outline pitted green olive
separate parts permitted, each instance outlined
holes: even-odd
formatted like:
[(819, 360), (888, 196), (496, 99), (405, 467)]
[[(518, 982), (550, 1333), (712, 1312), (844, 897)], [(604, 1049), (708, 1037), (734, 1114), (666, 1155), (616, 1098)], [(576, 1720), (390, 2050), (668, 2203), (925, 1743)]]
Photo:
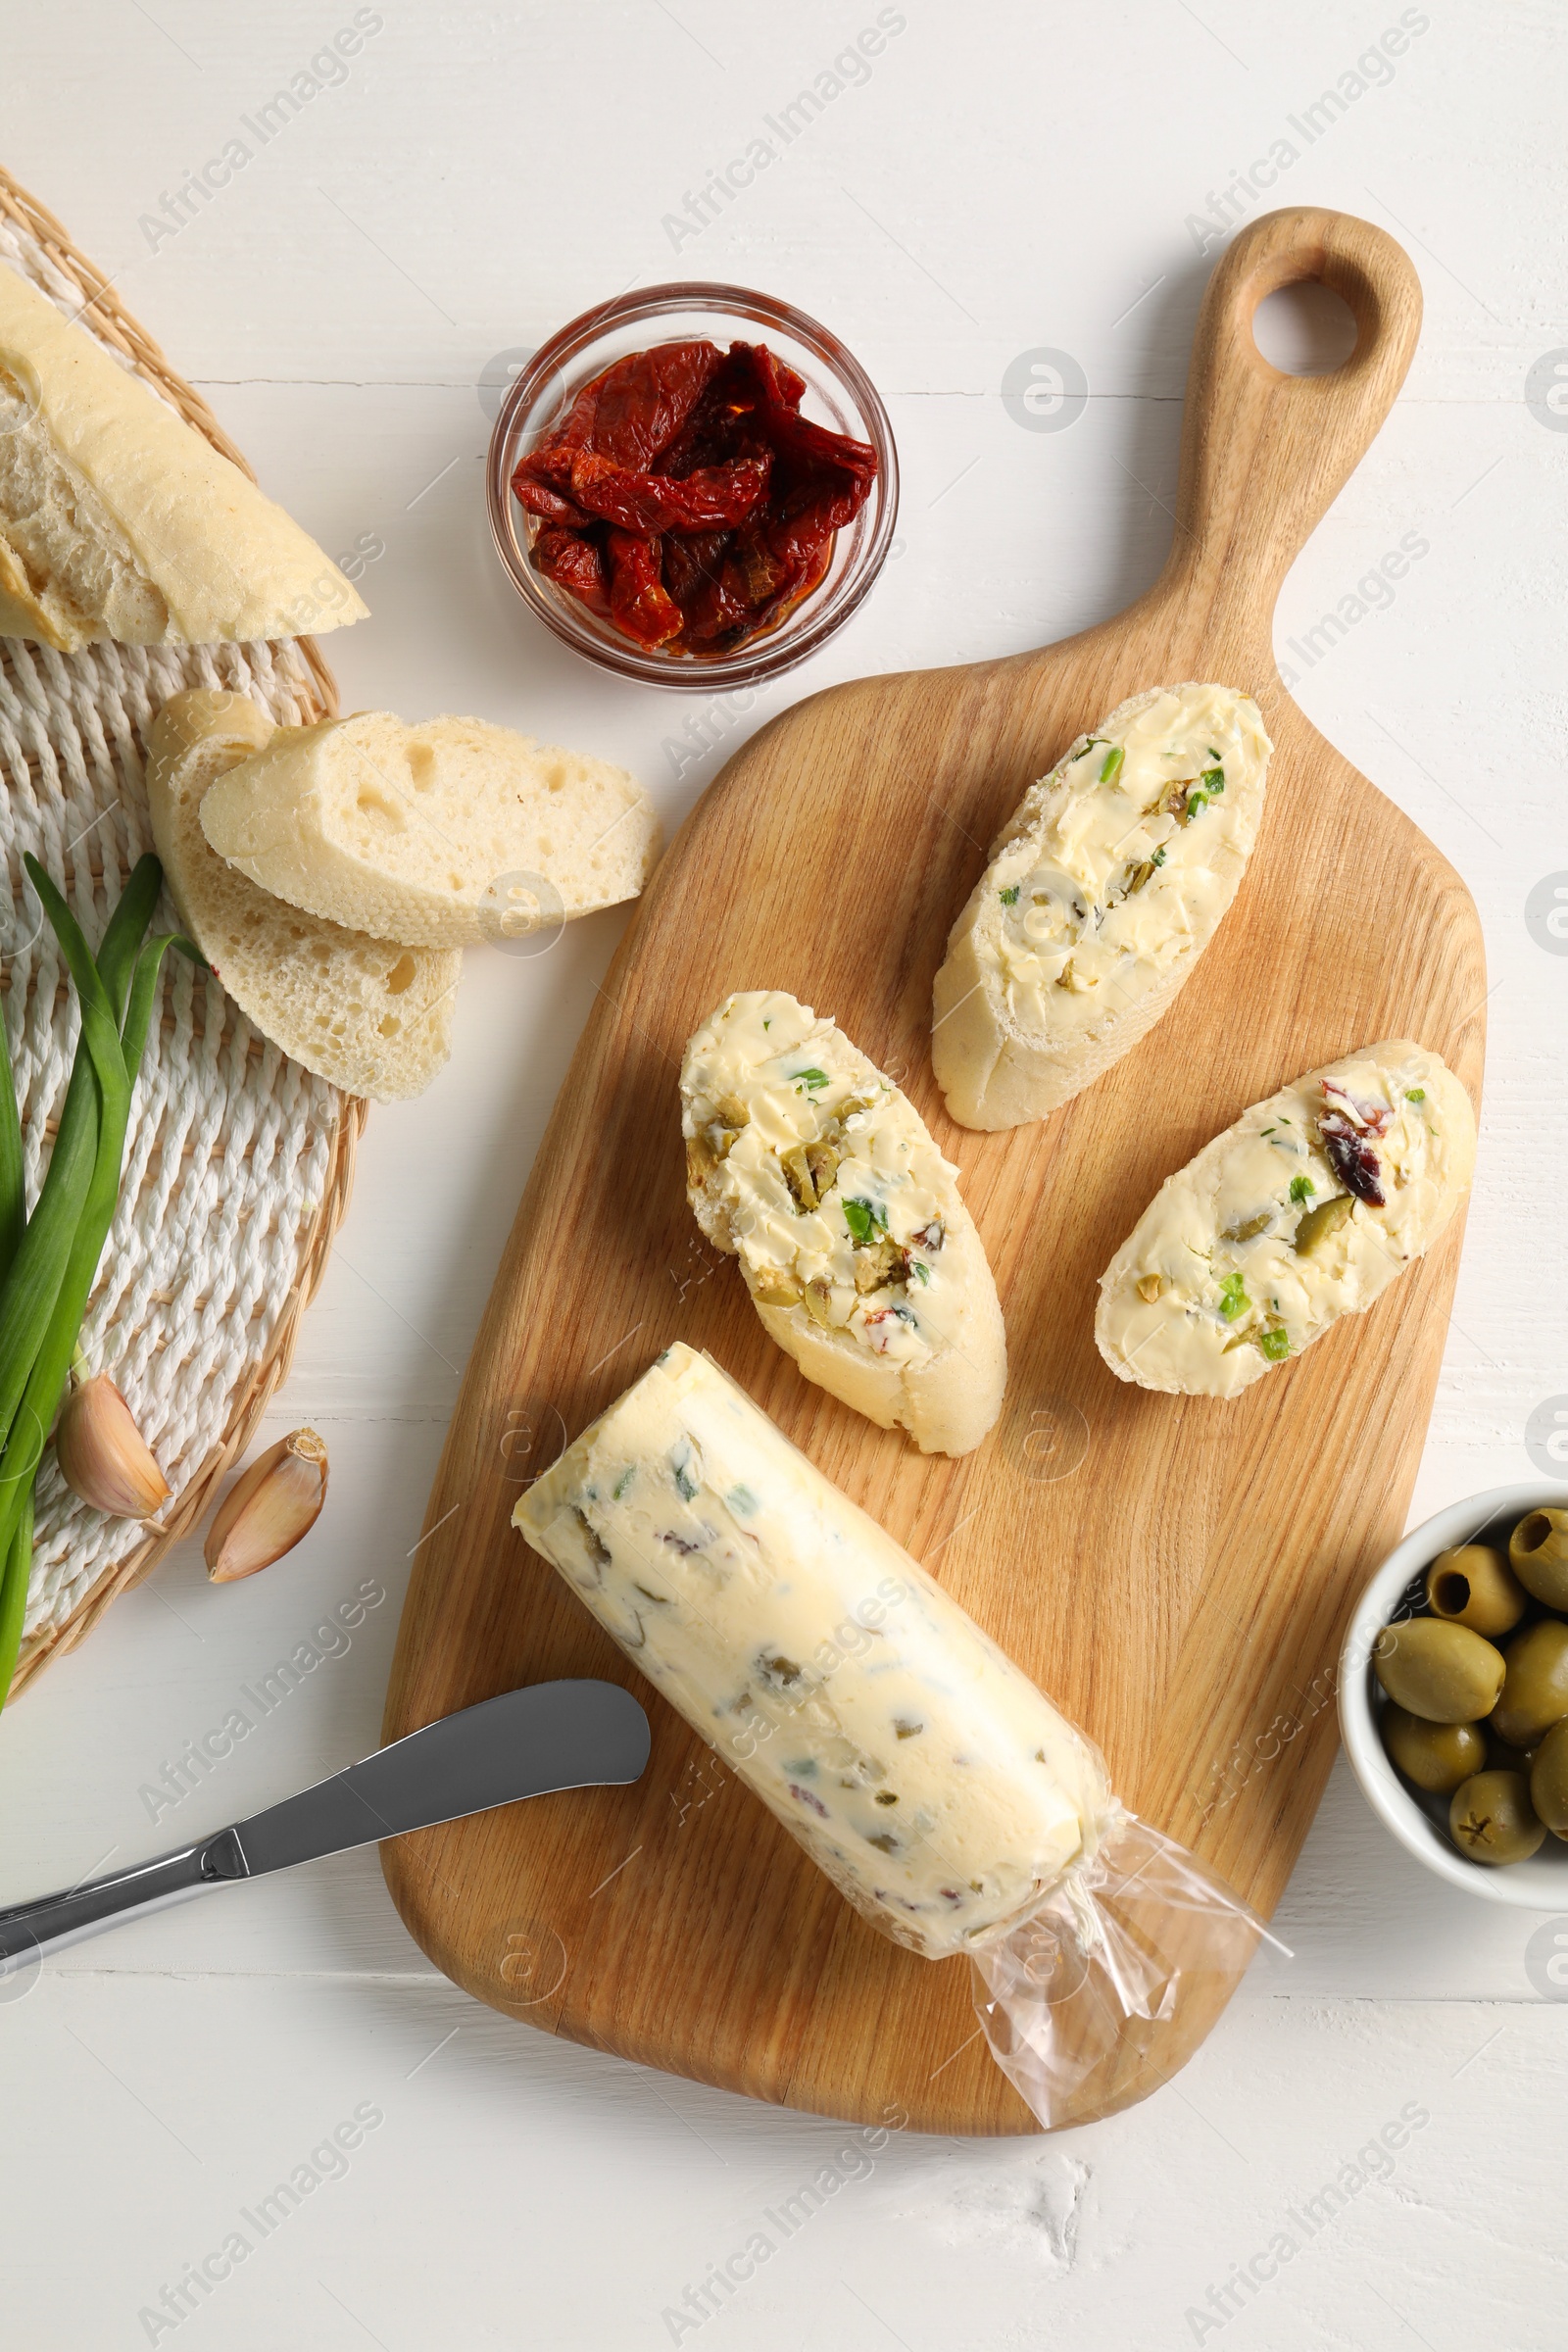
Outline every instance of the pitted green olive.
[(1383, 1628), (1374, 1649), (1373, 1664), (1378, 1679), (1391, 1700), (1427, 1722), (1450, 1725), (1472, 1723), (1492, 1713), (1503, 1685), (1504, 1658), (1493, 1645), (1468, 1628), (1424, 1616)]
[(1505, 1651), (1506, 1675), (1501, 1694), (1491, 1714), (1491, 1727), (1499, 1739), (1515, 1747), (1530, 1748), (1544, 1733), (1568, 1714), (1568, 1626), (1553, 1618), (1540, 1621), (1515, 1637)]
[(1464, 1626), (1487, 1638), (1509, 1632), (1525, 1612), (1529, 1599), (1499, 1550), (1488, 1545), (1468, 1544), (1442, 1551), (1427, 1570), (1426, 1585), (1427, 1601), (1436, 1617)]
[(1514, 1529), (1509, 1544), (1509, 1561), (1516, 1578), (1533, 1596), (1553, 1608), (1568, 1608), (1568, 1511), (1544, 1506), (1527, 1514)]
[(1568, 1720), (1555, 1726), (1544, 1736), (1536, 1753), (1530, 1772), (1530, 1793), (1534, 1809), (1549, 1831), (1559, 1838), (1568, 1838)]
[(1475, 1723), (1443, 1724), (1425, 1720), (1392, 1702), (1382, 1710), (1379, 1726), (1387, 1751), (1397, 1770), (1417, 1787), (1431, 1793), (1450, 1793), (1464, 1781), (1482, 1770), (1487, 1762), (1487, 1740), (1481, 1728)]
[(1471, 1860), (1491, 1866), (1519, 1862), (1534, 1854), (1544, 1840), (1545, 1829), (1531, 1805), (1529, 1786), (1519, 1773), (1487, 1771), (1475, 1775), (1456, 1790), (1450, 1803), (1449, 1824), (1453, 1840)]

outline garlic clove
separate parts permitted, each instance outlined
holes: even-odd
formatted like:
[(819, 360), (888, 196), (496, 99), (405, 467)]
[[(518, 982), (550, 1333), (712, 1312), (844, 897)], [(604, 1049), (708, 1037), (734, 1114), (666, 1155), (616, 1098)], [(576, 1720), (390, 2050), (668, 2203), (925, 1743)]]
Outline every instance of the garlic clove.
[(211, 1582), (237, 1581), (268, 1567), (294, 1547), (313, 1527), (324, 1503), (328, 1474), (327, 1451), (321, 1439), (310, 1428), (300, 1428), (267, 1449), (236, 1481), (215, 1515), (203, 1547)]
[(56, 1458), (66, 1483), (79, 1498), (108, 1515), (146, 1520), (168, 1500), (172, 1492), (116, 1384), (101, 1373), (73, 1386), (61, 1409), (55, 1432)]

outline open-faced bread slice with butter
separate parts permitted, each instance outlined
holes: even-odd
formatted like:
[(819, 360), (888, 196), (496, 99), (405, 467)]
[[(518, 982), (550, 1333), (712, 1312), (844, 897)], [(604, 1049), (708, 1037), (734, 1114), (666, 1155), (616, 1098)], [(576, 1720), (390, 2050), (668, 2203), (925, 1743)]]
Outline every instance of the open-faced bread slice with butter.
[(1236, 896), (1260, 823), (1270, 743), (1250, 696), (1220, 685), (1190, 683), (1142, 693), (1122, 704), (1029, 791), (994, 847), (989, 864), (954, 927), (934, 985), (933, 1064), (951, 1114), (967, 1127), (1000, 1130), (1041, 1118), (1079, 1092), (1132, 1047), (1169, 1006)]
[(368, 711), (304, 727), (278, 729), (264, 749), (217, 781), (202, 805), (202, 826), (212, 847), (251, 881), (318, 916), (398, 943), (452, 948), (524, 935), (639, 896), (658, 857), (661, 825), (648, 793), (623, 769), (473, 718), (446, 716), (412, 725), (388, 713)]
[(244, 694), (194, 689), (174, 696), (161, 710), (148, 736), (147, 788), (155, 843), (179, 915), (225, 992), (261, 1032), (296, 1062), (349, 1092), (388, 1102), (420, 1094), (448, 1057), (461, 955), (382, 942), (304, 913), (274, 898), (229, 866), (210, 847), (199, 823), (202, 800), (219, 774), (264, 748), (273, 731), (271, 720)]
[(903, 1426), (924, 1451), (961, 1455), (977, 1446), (1000, 1413), (1005, 1377), (1005, 1339), (994, 1281), (978, 1233), (957, 1190), (957, 1171), (940, 1153), (912, 1104), (833, 1023), (783, 992), (752, 991), (730, 996), (690, 1038), (680, 1080), (690, 1201), (704, 1233), (738, 1258), (755, 1305), (769, 1334), (813, 1381), (882, 1427)]
[(1101, 1353), (1119, 1379), (1167, 1393), (1232, 1397), (1311, 1343), (1343, 1316), (1363, 1311), (1438, 1239), (1470, 1188), (1477, 1131), (1469, 1094), (1438, 1054), (1404, 1039), (1371, 1046), (1307, 1074), (1251, 1108), (1164, 1184), (1102, 1278), (1095, 1332)]
[(102, 640), (143, 644), (247, 641), (321, 633), (366, 616), (367, 608), (345, 576), (289, 515), (148, 387), (17, 271), (0, 265), (0, 636), (17, 636), (69, 652)]

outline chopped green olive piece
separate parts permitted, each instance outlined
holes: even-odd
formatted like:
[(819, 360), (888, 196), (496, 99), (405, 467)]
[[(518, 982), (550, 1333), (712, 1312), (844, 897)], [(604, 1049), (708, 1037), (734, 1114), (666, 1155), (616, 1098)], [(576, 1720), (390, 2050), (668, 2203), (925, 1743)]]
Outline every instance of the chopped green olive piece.
[(1313, 1254), (1349, 1220), (1354, 1204), (1353, 1197), (1348, 1193), (1335, 1196), (1307, 1210), (1298, 1224), (1294, 1239), (1295, 1250), (1299, 1254)]
[(1128, 895), (1132, 895), (1145, 887), (1155, 871), (1155, 861), (1152, 858), (1140, 862), (1131, 869), (1126, 886)]
[(1116, 781), (1124, 763), (1125, 754), (1123, 746), (1113, 745), (1107, 752), (1100, 772), (1099, 781), (1102, 783), (1112, 783)]
[(1255, 1237), (1264, 1231), (1271, 1221), (1274, 1211), (1270, 1208), (1259, 1212), (1244, 1222), (1238, 1222), (1223, 1230), (1221, 1239), (1230, 1243), (1244, 1242)]
[(1315, 1192), (1314, 1182), (1306, 1175), (1298, 1175), (1292, 1179), (1290, 1190), (1290, 1200), (1295, 1203), (1300, 1203)]
[(777, 1271), (760, 1277), (755, 1287), (753, 1295), (758, 1303), (780, 1307), (789, 1307), (800, 1303), (803, 1296), (802, 1285), (792, 1276)]
[(1000, 890), (999, 896), (1003, 904), (1010, 906), (1017, 904), (1020, 893), (1020, 887), (1017, 883)]

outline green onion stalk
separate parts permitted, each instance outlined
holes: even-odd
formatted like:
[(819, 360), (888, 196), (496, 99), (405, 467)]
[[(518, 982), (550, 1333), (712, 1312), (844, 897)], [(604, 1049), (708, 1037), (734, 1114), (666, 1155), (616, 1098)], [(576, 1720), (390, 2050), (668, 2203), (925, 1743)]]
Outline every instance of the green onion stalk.
[(162, 865), (150, 854), (139, 860), (106, 929), (96, 960), (63, 897), (34, 858), (24, 859), (76, 989), (82, 1016), (77, 1051), (49, 1166), (30, 1217), (25, 1214), (21, 1129), (13, 1072), (0, 1087), (0, 1707), (9, 1691), (21, 1642), (31, 1566), (34, 1477), (70, 1373), (82, 1320), (116, 1210), (132, 1098), (154, 1007), (163, 956), (172, 943), (200, 962), (197, 951), (174, 933), (145, 939), (162, 885)]

